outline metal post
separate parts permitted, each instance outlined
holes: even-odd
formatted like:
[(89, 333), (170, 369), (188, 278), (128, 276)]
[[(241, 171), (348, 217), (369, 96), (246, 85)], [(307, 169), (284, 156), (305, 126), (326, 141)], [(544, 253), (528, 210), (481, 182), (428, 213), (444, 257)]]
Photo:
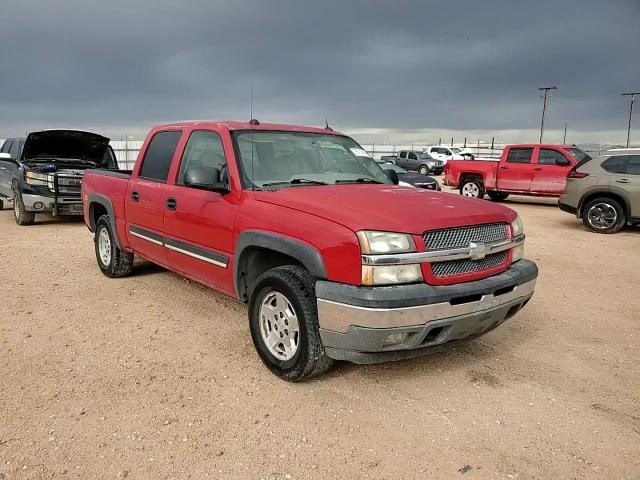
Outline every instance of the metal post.
[(622, 96), (629, 96), (630, 98), (630, 105), (628, 123), (628, 130), (627, 135), (626, 148), (629, 148), (630, 142), (630, 133), (632, 120), (632, 116), (633, 108), (635, 101), (635, 97), (636, 95), (640, 95), (640, 92), (631, 92), (629, 93), (622, 93)]
[(539, 143), (542, 144), (543, 138), (544, 127), (545, 117), (547, 105), (547, 101), (548, 95), (550, 90), (557, 90), (557, 87), (554, 86), (550, 87), (542, 87), (537, 89), (544, 92), (544, 98), (542, 115), (540, 132), (540, 136)]
[(438, 143), (438, 145), (441, 145), (441, 138), (440, 136)]
[(467, 139), (468, 138), (464, 137), (464, 148), (468, 147), (467, 146)]
[(451, 145), (453, 148), (454, 143), (454, 139), (452, 136), (451, 141)]
[(563, 141), (563, 145), (566, 145), (566, 141), (567, 127), (568, 123), (566, 121), (565, 123), (564, 132)]

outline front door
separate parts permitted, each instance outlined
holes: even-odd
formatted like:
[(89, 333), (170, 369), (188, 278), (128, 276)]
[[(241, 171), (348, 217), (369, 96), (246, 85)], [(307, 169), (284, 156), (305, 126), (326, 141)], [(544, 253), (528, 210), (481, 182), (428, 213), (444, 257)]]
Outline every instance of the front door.
[(208, 130), (194, 130), (190, 135), (180, 161), (180, 166), (175, 181), (175, 185), (171, 185), (167, 200), (171, 201), (171, 207), (165, 209), (164, 222), (166, 255), (172, 267), (208, 285), (231, 294), (228, 287), (233, 284), (231, 261), (233, 249), (233, 222), (236, 209), (235, 203), (231, 201), (231, 194), (223, 194), (207, 190), (198, 189), (186, 186), (184, 182), (185, 173), (191, 167), (218, 169), (224, 177), (227, 167), (227, 161), (221, 138), (217, 132)]
[(497, 177), (497, 186), (499, 191), (506, 191), (529, 192), (531, 187), (533, 169), (532, 160), (534, 148), (530, 147), (516, 147), (509, 149), (507, 156), (504, 162), (501, 161), (498, 166)]
[(158, 131), (150, 141), (144, 153), (142, 163), (134, 173), (127, 189), (125, 201), (128, 240), (135, 252), (143, 257), (165, 266), (167, 258), (163, 240), (164, 232), (164, 219), (165, 205), (169, 188), (167, 184), (168, 175), (177, 146), (182, 134), (182, 130)]
[(559, 195), (563, 194), (566, 187), (566, 179), (567, 173), (574, 167), (574, 162), (568, 158), (558, 150), (550, 148), (539, 148), (536, 160), (532, 170), (531, 193), (538, 193)]

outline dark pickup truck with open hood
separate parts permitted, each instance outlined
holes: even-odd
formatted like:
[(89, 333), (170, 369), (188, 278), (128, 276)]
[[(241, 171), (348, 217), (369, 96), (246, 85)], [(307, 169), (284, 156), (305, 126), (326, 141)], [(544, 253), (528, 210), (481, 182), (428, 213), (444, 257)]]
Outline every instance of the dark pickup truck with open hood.
[(116, 169), (117, 165), (115, 155), (109, 144), (109, 139), (94, 133), (71, 130), (46, 130), (31, 133), (25, 138), (10, 138), (5, 141), (0, 152), (0, 202), (13, 201), (15, 220), (20, 225), (29, 225), (34, 223), (36, 213), (48, 213), (54, 215), (82, 215), (82, 203), (80, 194), (83, 172), (88, 169), (95, 168)]

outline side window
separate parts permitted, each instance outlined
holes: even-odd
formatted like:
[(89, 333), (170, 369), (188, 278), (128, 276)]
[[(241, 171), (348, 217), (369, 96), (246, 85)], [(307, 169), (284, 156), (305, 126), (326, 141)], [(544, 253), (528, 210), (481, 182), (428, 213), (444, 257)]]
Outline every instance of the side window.
[(139, 176), (143, 178), (162, 182), (166, 182), (174, 153), (182, 133), (181, 131), (163, 131), (155, 134), (150, 143), (146, 151)]
[(538, 165), (558, 165), (557, 160), (567, 159), (565, 155), (555, 150), (543, 148), (539, 150), (538, 161)]
[(13, 143), (13, 141), (9, 139), (4, 142), (4, 143), (1, 150), (0, 151), (2, 153), (8, 153), (10, 148)]
[(19, 146), (19, 142), (14, 140), (9, 148), (9, 153), (13, 159), (17, 159), (18, 155)]
[(447, 156), (451, 156), (452, 154), (450, 150), (445, 148), (442, 148), (440, 152), (441, 153)]
[(439, 149), (435, 147), (434, 147), (430, 149), (430, 153), (437, 153), (435, 154), (439, 153)]
[(606, 160), (601, 165), (603, 169), (610, 173), (617, 174), (625, 174), (626, 172), (627, 155), (622, 155), (620, 156), (614, 156), (610, 157)]
[(406, 153), (405, 151), (401, 151), (399, 157), (400, 158), (406, 158)]
[(194, 131), (190, 136), (184, 151), (181, 162), (177, 183), (179, 185), (184, 185), (184, 176), (187, 170), (192, 167), (197, 167), (216, 168), (219, 170), (226, 166), (226, 160), (222, 143), (220, 136), (215, 132), (200, 130), (202, 131)]
[(630, 155), (628, 160), (626, 169), (626, 173), (632, 175), (640, 175), (640, 155)]
[(417, 159), (417, 157), (415, 153), (413, 152), (409, 152), (408, 155), (408, 159), (418, 160)]
[(510, 148), (505, 162), (514, 163), (519, 163), (526, 164), (531, 163), (531, 159), (533, 150), (533, 148)]

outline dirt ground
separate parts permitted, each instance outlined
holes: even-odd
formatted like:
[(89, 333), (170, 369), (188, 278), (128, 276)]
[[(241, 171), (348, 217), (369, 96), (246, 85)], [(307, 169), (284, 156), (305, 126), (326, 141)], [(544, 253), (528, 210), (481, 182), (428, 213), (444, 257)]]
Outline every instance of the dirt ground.
[(521, 313), (490, 334), (453, 351), (390, 364), (363, 366), (340, 363), (324, 378), (303, 384), (287, 384), (266, 371), (255, 354), (248, 330), (245, 305), (152, 265), (140, 262), (130, 278), (106, 279), (97, 268), (90, 232), (77, 220), (41, 220), (33, 227), (16, 227), (10, 210), (0, 211), (0, 480), (62, 478), (198, 479), (203, 478), (250, 479), (447, 478), (640, 479), (640, 228), (608, 236), (588, 233), (575, 218), (558, 210), (554, 201), (518, 197), (505, 203), (522, 214), (527, 235), (527, 257), (537, 261), (540, 271), (535, 297)]

